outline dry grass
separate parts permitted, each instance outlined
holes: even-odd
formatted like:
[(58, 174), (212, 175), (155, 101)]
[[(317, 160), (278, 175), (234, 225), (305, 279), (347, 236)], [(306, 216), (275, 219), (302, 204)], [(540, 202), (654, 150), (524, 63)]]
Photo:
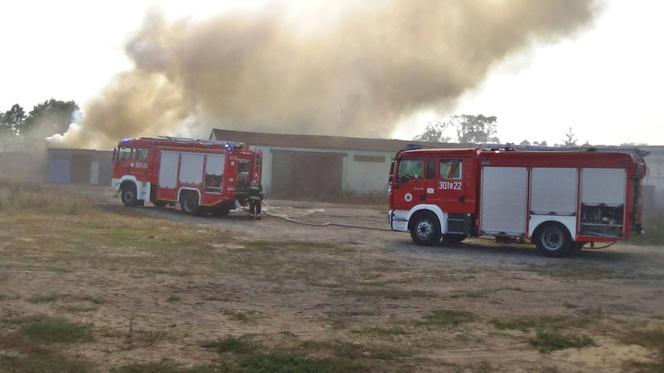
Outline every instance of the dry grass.
[(88, 324), (84, 325), (78, 324), (61, 317), (35, 316), (20, 321), (21, 326), (20, 333), (33, 342), (44, 343), (64, 343), (87, 342), (92, 341), (92, 326)]
[[(3, 257), (0, 268), (65, 276), (84, 270), (96, 273), (125, 274), (140, 281), (154, 281), (155, 276), (174, 278), (229, 276), (242, 276), (249, 281), (283, 283), (290, 280), (315, 287), (331, 278), (338, 282), (347, 280), (350, 286), (365, 279), (360, 268), (347, 273), (339, 270), (343, 255), (353, 251), (335, 244), (301, 241), (282, 242), (239, 240), (225, 232), (194, 229), (183, 224), (146, 219), (138, 212), (117, 207), (95, 206), (93, 201), (57, 188), (49, 189), (6, 183), (0, 185), (0, 223), (13, 228), (0, 233)], [(188, 366), (169, 360), (129, 362), (111, 368), (117, 372), (201, 372), (227, 370), (245, 372), (282, 370), (296, 372), (337, 372), (354, 371), (360, 365), (335, 356), (342, 348), (336, 345), (320, 357), (321, 348), (304, 347), (295, 339), (291, 347), (276, 349), (264, 347), (251, 351), (237, 347), (240, 340), (224, 339), (203, 345), (204, 349), (232, 355), (221, 367), (216, 363)], [(15, 343), (4, 344), (0, 360), (0, 367), (19, 372), (40, 371), (42, 365), (50, 365), (64, 372), (86, 371), (95, 363), (70, 357), (58, 346), (74, 343), (95, 343), (93, 337), (94, 325), (87, 323), (74, 323), (63, 317), (34, 316), (6, 322), (14, 326), (12, 331), (0, 332), (0, 339), (10, 336)], [(86, 319), (88, 314), (103, 312), (114, 303), (98, 293), (78, 294), (47, 287), (42, 288), (22, 301), (51, 311)], [(179, 343), (164, 330), (140, 328), (133, 324), (134, 315), (130, 314), (127, 329), (110, 329), (107, 324), (99, 334), (105, 343), (112, 338), (121, 351), (138, 351)], [(232, 323), (255, 325), (264, 317), (259, 311), (227, 308), (218, 313)], [(161, 299), (174, 307), (184, 306), (189, 293), (176, 290)], [(418, 296), (418, 292), (395, 291), (378, 294), (354, 294), (372, 297), (403, 298), (405, 294)], [(3, 296), (1, 301), (18, 301), (17, 297)], [(38, 358), (24, 351), (37, 351), (43, 358)]]
[[(47, 371), (77, 372), (92, 371), (137, 372), (231, 372), (475, 371), (479, 372), (505, 369), (479, 355), (475, 363), (442, 361), (433, 357), (442, 352), (486, 349), (498, 345), (517, 345), (533, 352), (588, 345), (605, 314), (590, 309), (576, 293), (552, 306), (562, 306), (569, 300), (581, 304), (568, 314), (545, 315), (552, 305), (539, 305), (543, 298), (536, 287), (539, 280), (513, 284), (501, 271), (487, 272), (484, 268), (402, 260), (382, 247), (299, 240), (265, 241), (224, 231), (219, 226), (188, 224), (151, 217), (143, 211), (101, 204), (88, 197), (57, 188), (37, 188), (0, 183), (0, 224), (10, 229), (0, 230), (0, 285), (7, 285), (0, 295), (0, 371), (20, 372)], [(516, 275), (545, 274), (555, 278), (624, 279), (613, 272), (599, 273), (587, 265), (570, 265), (558, 266), (522, 266)], [(101, 350), (113, 351), (116, 359), (110, 364), (98, 355)]]
[(497, 329), (502, 330), (517, 330), (525, 332), (535, 328), (540, 329), (558, 330), (580, 328), (588, 327), (602, 320), (604, 312), (600, 309), (582, 309), (573, 313), (564, 315), (550, 315), (530, 316), (496, 319), (491, 320), (492, 325)]
[(53, 372), (76, 373), (89, 372), (92, 367), (91, 363), (84, 359), (68, 356), (61, 351), (63, 346), (82, 343), (88, 343), (93, 341), (93, 327), (89, 324), (80, 324), (61, 317), (53, 317), (41, 315), (4, 320), (2, 321), (10, 326), (0, 334), (0, 372)]
[(553, 330), (541, 329), (536, 332), (535, 336), (528, 341), (532, 346), (536, 348), (542, 353), (549, 353), (553, 351), (571, 348), (575, 348), (579, 349), (596, 345), (594, 341), (590, 336), (582, 334), (580, 335), (567, 333), (563, 333)]
[(469, 312), (458, 310), (451, 310), (444, 309), (433, 311), (425, 315), (422, 320), (418, 322), (418, 325), (433, 327), (443, 327), (448, 328), (457, 326), (463, 323), (466, 323), (474, 320), (475, 316)]
[(82, 209), (86, 209), (88, 198), (74, 197), (67, 195), (67, 193), (56, 191), (54, 194), (52, 189), (46, 189), (40, 186), (18, 183), (6, 180), (0, 179), (0, 214), (13, 214), (22, 213), (28, 211), (37, 211), (41, 213), (52, 214), (63, 214), (76, 215), (80, 213)]
[(658, 329), (634, 330), (624, 333), (621, 337), (621, 341), (627, 344), (633, 344), (642, 346), (648, 348), (654, 352), (653, 360), (649, 362), (629, 362), (625, 364), (630, 370), (643, 373), (658, 372), (664, 372), (664, 329), (660, 328)]

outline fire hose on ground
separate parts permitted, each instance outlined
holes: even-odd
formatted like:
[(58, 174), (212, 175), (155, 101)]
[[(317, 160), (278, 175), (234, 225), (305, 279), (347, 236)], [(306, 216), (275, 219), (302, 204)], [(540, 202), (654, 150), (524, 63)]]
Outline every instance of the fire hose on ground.
[[(263, 213), (268, 216), (280, 219), (289, 222), (296, 224), (315, 227), (336, 227), (351, 228), (367, 230), (371, 230), (393, 232), (392, 230), (384, 228), (364, 226), (348, 224), (328, 222), (322, 223), (312, 223), (300, 221), (286, 216), (270, 213), (269, 210), (264, 210)], [(264, 201), (263, 200), (263, 204), (270, 208), (269, 204)]]
[[(392, 230), (384, 228), (361, 226), (348, 224), (327, 222), (323, 223), (312, 223), (300, 221), (289, 217), (275, 214), (271, 213), (267, 210), (264, 210), (263, 213), (268, 216), (284, 220), (285, 221), (300, 225), (316, 227), (339, 227), (360, 229), (382, 231), (393, 232)], [(592, 245), (591, 249), (602, 249), (607, 248), (615, 244), (617, 242), (615, 241), (600, 247), (596, 247)], [(266, 202), (263, 200), (263, 204), (270, 208), (272, 207)], [(489, 239), (488, 237), (483, 239)]]

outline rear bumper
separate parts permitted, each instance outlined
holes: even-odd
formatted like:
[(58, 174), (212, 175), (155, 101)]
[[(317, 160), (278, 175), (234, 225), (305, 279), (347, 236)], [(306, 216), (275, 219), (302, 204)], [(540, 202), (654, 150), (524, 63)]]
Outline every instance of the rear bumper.
[(404, 210), (390, 210), (388, 213), (388, 218), (390, 229), (397, 231), (408, 231), (408, 211)]

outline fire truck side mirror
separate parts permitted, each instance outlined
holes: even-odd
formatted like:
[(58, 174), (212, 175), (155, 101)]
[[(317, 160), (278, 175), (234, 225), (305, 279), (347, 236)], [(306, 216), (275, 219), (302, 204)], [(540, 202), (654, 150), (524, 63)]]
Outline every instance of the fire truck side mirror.
[(115, 161), (117, 156), (117, 148), (114, 148), (113, 153), (112, 160)]
[(394, 158), (391, 162), (389, 171), (388, 184), (391, 185), (396, 184), (397, 181), (394, 176), (395, 161)]

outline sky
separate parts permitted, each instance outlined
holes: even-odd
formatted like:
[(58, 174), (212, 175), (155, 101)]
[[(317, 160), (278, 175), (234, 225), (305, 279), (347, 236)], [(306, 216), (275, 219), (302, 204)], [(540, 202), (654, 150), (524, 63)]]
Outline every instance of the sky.
[[(664, 145), (664, 105), (662, 91), (664, 84), (664, 50), (661, 46), (664, 27), (661, 17), (664, 12), (664, 1), (652, 0), (613, 0), (601, 2), (602, 10), (591, 27), (572, 37), (553, 45), (539, 46), (521, 55), (516, 56), (496, 66), (483, 85), (463, 96), (454, 112), (459, 113), (494, 115), (498, 117), (498, 136), (502, 142), (547, 141), (549, 145), (562, 142), (570, 126), (582, 144), (586, 141), (595, 144), (647, 143), (653, 145)], [(438, 113), (424, 112), (403, 121), (415, 121), (421, 127), (440, 118)], [(409, 128), (404, 124), (396, 133), (397, 137), (408, 137)]]
[[(646, 143), (654, 145), (664, 144), (664, 107), (660, 91), (664, 85), (664, 49), (660, 46), (664, 28), (661, 16), (664, 12), (664, 2), (657, 0), (600, 0), (601, 12), (590, 27), (553, 45), (536, 46), (495, 66), (483, 84), (463, 95), (456, 105), (443, 111), (422, 111), (403, 119), (389, 137), (410, 139), (430, 123), (451, 114), (482, 114), (498, 116), (498, 136), (502, 142), (547, 141), (550, 145), (561, 141), (570, 126), (581, 143), (587, 141), (597, 144)], [(239, 8), (253, 9), (275, 5), (268, 0), (222, 1), (163, 1), (147, 0), (100, 2), (74, 0), (44, 1), (25, 0), (0, 2), (0, 13), (4, 15), (0, 28), (0, 110), (6, 110), (16, 102), (29, 110), (34, 104), (52, 98), (74, 100), (83, 105), (101, 91), (116, 73), (130, 68), (131, 64), (124, 52), (124, 44), (140, 26), (148, 10), (159, 9), (169, 18), (204, 18)], [(300, 15), (315, 11), (316, 2), (296, 0)]]

